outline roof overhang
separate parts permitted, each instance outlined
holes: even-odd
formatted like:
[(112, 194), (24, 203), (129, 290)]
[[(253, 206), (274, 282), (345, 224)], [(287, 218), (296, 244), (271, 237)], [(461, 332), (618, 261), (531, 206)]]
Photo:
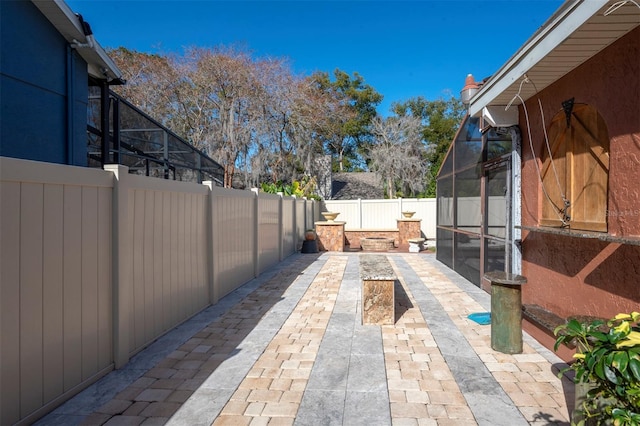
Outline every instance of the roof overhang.
[(86, 35), (81, 20), (69, 7), (63, 0), (31, 0), (34, 4), (78, 53), (88, 63), (88, 73), (95, 78), (112, 82), (122, 82), (122, 73), (100, 45), (95, 40), (92, 35)]
[[(621, 3), (608, 0), (567, 0), (519, 50), (489, 79), (483, 85), (470, 102), (469, 113), (473, 116), (479, 115), (486, 106), (520, 105), (521, 99), (515, 98), (518, 93), (525, 101), (538, 92), (547, 87), (589, 59), (640, 24), (640, 8), (630, 1), (614, 10), (613, 5)], [(531, 84), (522, 84), (525, 74)], [(605, 12), (610, 9), (614, 11), (605, 17)]]

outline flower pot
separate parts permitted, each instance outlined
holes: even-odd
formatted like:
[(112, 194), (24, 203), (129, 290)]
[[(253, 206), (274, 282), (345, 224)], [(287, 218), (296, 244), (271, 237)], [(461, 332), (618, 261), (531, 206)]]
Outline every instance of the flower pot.
[(308, 241), (312, 241), (316, 239), (316, 235), (315, 230), (310, 229), (310, 230), (305, 231), (305, 240)]

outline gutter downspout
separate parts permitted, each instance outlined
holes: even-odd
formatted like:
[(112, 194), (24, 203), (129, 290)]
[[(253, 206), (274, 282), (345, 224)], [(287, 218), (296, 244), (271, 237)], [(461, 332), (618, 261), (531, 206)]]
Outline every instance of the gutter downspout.
[(512, 251), (511, 255), (512, 263), (512, 273), (522, 275), (522, 248), (521, 221), (522, 215), (521, 211), (522, 205), (522, 172), (521, 145), (522, 139), (520, 130), (518, 125), (509, 126), (509, 132), (512, 139), (511, 180), (511, 202), (512, 206), (511, 211), (511, 233)]
[(101, 118), (100, 116), (102, 138), (101, 149), (101, 156), (102, 168), (106, 164), (110, 164), (111, 162), (109, 158), (110, 148), (110, 122), (109, 118), (110, 112), (110, 105), (109, 86), (108, 81), (104, 80), (100, 81), (101, 105)]

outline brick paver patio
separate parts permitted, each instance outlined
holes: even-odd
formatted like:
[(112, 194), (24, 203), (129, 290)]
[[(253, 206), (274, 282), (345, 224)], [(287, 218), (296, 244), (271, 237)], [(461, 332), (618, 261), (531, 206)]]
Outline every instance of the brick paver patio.
[(487, 311), (489, 295), (470, 285), (436, 261), (433, 254), (388, 254), (399, 280), (396, 284), (396, 323), (392, 326), (364, 326), (360, 325), (358, 253), (324, 253), (319, 256), (297, 254), (288, 259), (231, 302), (211, 314), (211, 319), (136, 377), (131, 373), (122, 379), (112, 379), (109, 389), (98, 383), (42, 419), (38, 424), (135, 425), (143, 424), (284, 425), (301, 424), (434, 425), (569, 424), (567, 400), (572, 401), (573, 386), (555, 375), (563, 363), (526, 334), (523, 354), (509, 355), (493, 351), (490, 346), (490, 326), (480, 325), (466, 318), (469, 313)]

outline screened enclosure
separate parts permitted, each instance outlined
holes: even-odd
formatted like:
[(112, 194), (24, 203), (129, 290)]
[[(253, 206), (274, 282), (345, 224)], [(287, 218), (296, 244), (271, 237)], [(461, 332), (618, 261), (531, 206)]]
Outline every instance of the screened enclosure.
[[(87, 124), (88, 144), (87, 149), (88, 165), (92, 167), (101, 167), (105, 164), (120, 164), (129, 167), (129, 173), (175, 180), (197, 182), (211, 180), (222, 187), (224, 171), (223, 167), (205, 154), (121, 97), (110, 90), (102, 90), (97, 86), (89, 86), (88, 125)], [(109, 132), (102, 132), (103, 127)]]
[(511, 161), (513, 144), (512, 140), (517, 128), (499, 129), (483, 126), (482, 118), (466, 116), (441, 167), (437, 180), (437, 259), (445, 264), (476, 285), (480, 286), (483, 273), (491, 271), (501, 271), (512, 272), (512, 246), (513, 242), (511, 217), (512, 195), (512, 184)]

